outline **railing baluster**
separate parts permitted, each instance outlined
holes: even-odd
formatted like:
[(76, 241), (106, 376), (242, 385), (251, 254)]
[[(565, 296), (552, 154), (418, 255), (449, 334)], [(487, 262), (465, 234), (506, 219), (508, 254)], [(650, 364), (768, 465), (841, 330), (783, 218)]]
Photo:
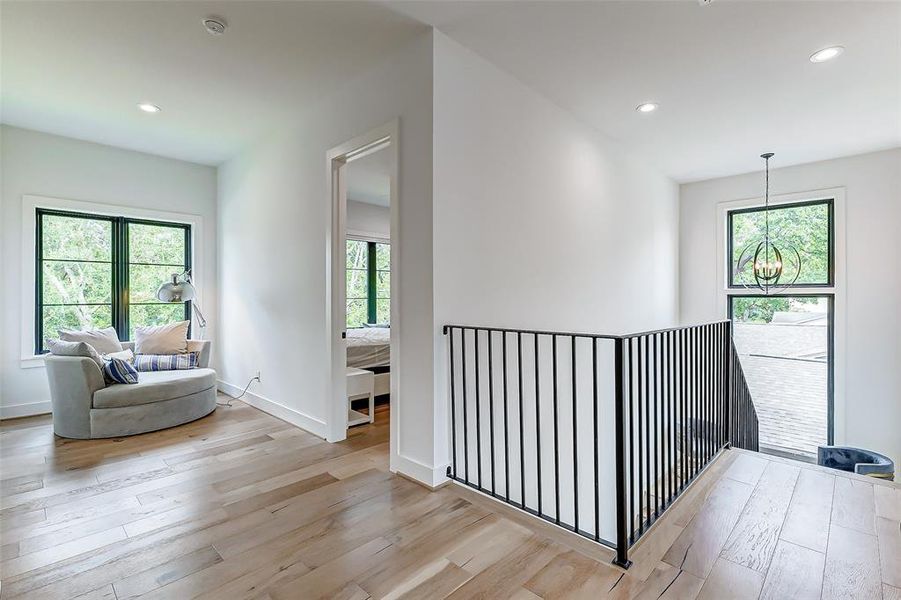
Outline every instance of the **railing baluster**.
[(488, 381), (489, 403), (489, 434), (490, 456), (491, 484), (491, 496), (496, 495), (495, 460), (495, 438), (493, 388), (494, 387), (493, 366), (493, 354), (492, 333), (490, 329), (487, 332), (488, 356)]
[(475, 345), (474, 349), (475, 363), (475, 397), (476, 409), (475, 413), (476, 419), (476, 451), (477, 465), (478, 489), (482, 490), (482, 466), (481, 443), (482, 434), (481, 425), (481, 396), (480, 373), (479, 330), (477, 327), (474, 331), (474, 341)]
[(600, 474), (599, 467), (599, 449), (600, 441), (598, 433), (599, 415), (598, 399), (597, 348), (597, 339), (591, 339), (592, 349), (592, 386), (593, 408), (593, 441), (594, 463), (593, 477), (595, 490), (594, 491), (594, 511), (595, 533), (595, 541), (599, 541), (600, 537), (600, 491), (599, 478)]
[(521, 504), (524, 509), (526, 507), (525, 484), (525, 467), (524, 416), (523, 394), (522, 349), (522, 344), (521, 333), (517, 332), (517, 350), (518, 398), (519, 410), (518, 414), (519, 418), (520, 479), (521, 493)]
[(451, 409), (452, 433), (451, 437), (452, 447), (452, 453), (451, 457), (452, 471), (454, 476), (458, 476), (457, 463), (457, 449), (456, 442), (457, 438), (456, 419), (455, 371), (454, 358), (454, 327), (447, 329), (449, 337), (450, 379), (450, 391)]
[(614, 385), (615, 441), (616, 497), (616, 509), (617, 553), (614, 563), (624, 568), (628, 568), (631, 563), (628, 558), (629, 541), (626, 537), (625, 506), (626, 485), (625, 478), (625, 462), (624, 451), (625, 445), (623, 405), (624, 396), (623, 387), (623, 339), (616, 339), (614, 343)]
[(469, 456), (468, 429), (468, 416), (467, 418), (468, 409), (466, 371), (467, 362), (466, 359), (466, 328), (461, 328), (461, 351), (462, 355), (461, 359), (462, 369), (463, 411), (464, 459), (465, 479), (467, 482), (471, 482), (469, 474)]
[(559, 440), (558, 387), (558, 380), (557, 373), (558, 369), (557, 358), (557, 335), (552, 335), (552, 378), (553, 392), (552, 396), (553, 412), (554, 448), (554, 475), (555, 497), (555, 512), (554, 519), (556, 524), (560, 524), (560, 471)]
[(502, 360), (503, 364), (502, 375), (503, 395), (504, 417), (504, 471), (505, 481), (504, 494), (508, 500), (511, 498), (510, 489), (509, 464), (509, 452), (510, 446), (508, 418), (509, 420), (507, 371), (508, 367), (507, 354), (507, 332), (501, 332), (502, 346)]
[(576, 346), (576, 336), (571, 336), (571, 355), (572, 385), (571, 389), (572, 395), (572, 434), (573, 456), (573, 480), (574, 492), (573, 496), (574, 510), (574, 527), (577, 533), (579, 530), (579, 510), (578, 455), (577, 416), (577, 409), (578, 407), (576, 385), (577, 387)]
[(537, 471), (537, 500), (538, 514), (543, 516), (542, 507), (542, 493), (541, 470), (541, 444), (540, 409), (540, 376), (539, 372), (540, 368), (539, 363), (539, 336), (535, 333), (534, 340), (535, 383), (535, 400), (536, 422), (536, 455), (537, 459), (536, 463)]

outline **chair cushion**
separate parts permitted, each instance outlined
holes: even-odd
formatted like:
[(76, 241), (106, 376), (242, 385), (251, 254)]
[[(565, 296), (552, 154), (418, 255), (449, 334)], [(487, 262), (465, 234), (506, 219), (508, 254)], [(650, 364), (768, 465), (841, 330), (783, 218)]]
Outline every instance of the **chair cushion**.
[(93, 408), (117, 408), (145, 404), (178, 398), (206, 390), (216, 385), (216, 374), (214, 370), (201, 368), (188, 370), (147, 372), (141, 373), (137, 384), (114, 384), (95, 392), (93, 398)]

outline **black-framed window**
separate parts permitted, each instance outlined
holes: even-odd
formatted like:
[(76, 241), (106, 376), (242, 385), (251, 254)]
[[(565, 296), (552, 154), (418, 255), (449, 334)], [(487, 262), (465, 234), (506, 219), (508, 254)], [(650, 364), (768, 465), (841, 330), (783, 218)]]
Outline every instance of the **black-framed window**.
[[(811, 201), (771, 205), (769, 211), (769, 226), (770, 236), (778, 245), (793, 246), (798, 250), (801, 260), (801, 271), (793, 287), (830, 287), (834, 285), (834, 204), (832, 199), (820, 199)], [(765, 212), (762, 206), (728, 211), (727, 217), (727, 251), (730, 261), (728, 287), (733, 288), (742, 288), (746, 285), (754, 285), (753, 267), (754, 245), (763, 238), (765, 230)], [(795, 278), (794, 262), (786, 259), (782, 281), (791, 281)]]
[(131, 339), (135, 327), (191, 319), (190, 303), (166, 304), (156, 301), (155, 294), (158, 287), (174, 273), (180, 273), (191, 268), (191, 228), (190, 224), (163, 222), (38, 208), (36, 214), (35, 353), (45, 353), (45, 337), (55, 337), (60, 328), (78, 329), (114, 327), (121, 340)]
[(351, 328), (362, 327), (367, 324), (377, 324), (386, 325), (390, 323), (390, 244), (366, 240), (348, 239), (346, 247), (346, 327)]

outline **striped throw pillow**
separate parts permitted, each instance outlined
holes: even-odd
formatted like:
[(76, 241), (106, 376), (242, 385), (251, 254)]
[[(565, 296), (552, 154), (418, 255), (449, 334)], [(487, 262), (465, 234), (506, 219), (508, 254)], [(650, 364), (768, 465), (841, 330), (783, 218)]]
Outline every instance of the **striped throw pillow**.
[(168, 355), (140, 354), (135, 355), (134, 364), (134, 368), (140, 372), (176, 370), (192, 369), (197, 367), (198, 355), (195, 351), (190, 353)]
[(107, 381), (124, 384), (134, 384), (138, 383), (138, 374), (134, 367), (126, 361), (118, 358), (112, 358), (104, 362), (103, 371)]

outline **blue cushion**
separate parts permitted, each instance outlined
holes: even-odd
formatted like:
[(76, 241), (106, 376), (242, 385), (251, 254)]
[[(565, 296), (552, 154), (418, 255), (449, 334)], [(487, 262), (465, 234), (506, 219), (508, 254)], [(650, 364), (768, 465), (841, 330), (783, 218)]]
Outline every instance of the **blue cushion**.
[(198, 363), (198, 355), (195, 351), (190, 353), (167, 355), (139, 354), (135, 355), (134, 367), (138, 371), (146, 372), (191, 369), (196, 368)]
[(104, 362), (103, 371), (108, 381), (125, 384), (134, 384), (138, 383), (138, 374), (134, 367), (126, 361), (118, 358), (112, 358)]

